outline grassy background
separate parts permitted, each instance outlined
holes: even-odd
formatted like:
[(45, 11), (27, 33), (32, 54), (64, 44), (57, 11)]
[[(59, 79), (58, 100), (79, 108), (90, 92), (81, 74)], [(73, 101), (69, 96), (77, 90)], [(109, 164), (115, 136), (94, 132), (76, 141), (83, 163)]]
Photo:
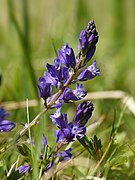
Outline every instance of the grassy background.
[[(52, 62), (56, 56), (54, 48), (59, 49), (66, 41), (77, 52), (78, 37), (81, 30), (85, 28), (90, 19), (94, 19), (99, 33), (99, 40), (96, 52), (93, 58), (97, 60), (98, 66), (101, 70), (101, 76), (89, 82), (84, 83), (86, 88), (89, 92), (94, 91), (117, 90), (123, 90), (135, 98), (135, 82), (134, 84), (135, 69), (135, 0), (117, 0), (110, 1), (106, 0), (70, 0), (66, 1), (60, 0), (39, 0), (1, 0), (0, 11), (0, 74), (1, 78), (0, 95), (0, 102), (13, 101), (17, 102), (29, 99), (38, 99), (37, 87), (38, 79), (42, 75), (45, 70), (45, 64), (48, 62)], [(117, 100), (94, 100), (95, 110), (93, 121), (97, 118), (98, 120), (102, 115), (105, 117), (102, 126), (102, 132), (99, 126), (92, 134), (98, 134), (105, 144), (109, 133), (111, 125), (114, 118), (114, 112), (115, 110), (118, 117), (122, 109), (121, 103)], [(128, 142), (134, 138), (135, 128), (133, 125), (135, 120), (133, 115), (128, 111), (126, 111), (123, 117), (121, 126), (120, 127), (121, 142), (127, 141)], [(26, 122), (26, 109), (20, 108), (21, 109), (11, 110), (11, 119), (16, 122)], [(41, 110), (42, 105), (30, 109), (30, 120)], [(49, 120), (45, 120), (48, 122), (41, 122), (45, 125), (49, 124)], [(47, 119), (48, 115), (41, 117), (41, 119)], [(52, 128), (52, 125), (45, 129), (48, 131)], [(51, 135), (48, 135), (49, 139), (53, 142)], [(35, 128), (34, 134), (39, 130)], [(128, 164), (132, 165), (131, 160)], [(72, 108), (67, 110), (71, 112)]]

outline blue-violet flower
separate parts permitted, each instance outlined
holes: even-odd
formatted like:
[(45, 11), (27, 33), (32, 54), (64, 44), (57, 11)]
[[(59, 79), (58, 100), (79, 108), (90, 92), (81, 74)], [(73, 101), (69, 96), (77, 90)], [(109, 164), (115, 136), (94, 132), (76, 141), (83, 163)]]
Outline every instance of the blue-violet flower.
[(96, 49), (96, 44), (98, 41), (98, 33), (97, 33), (95, 24), (93, 20), (91, 20), (88, 24), (88, 25), (86, 29), (81, 31), (79, 38), (79, 42), (78, 47), (79, 55), (82, 55), (80, 56), (85, 57), (85, 59), (82, 65), (83, 66), (87, 65), (86, 64), (92, 57), (93, 56)]
[(39, 79), (38, 90), (39, 88), (39, 93), (40, 97), (44, 99), (45, 100), (49, 97), (51, 96), (52, 86), (51, 88), (51, 83), (47, 83), (45, 79), (46, 78), (40, 77)]
[(76, 84), (76, 89), (71, 91), (69, 88), (66, 88), (63, 94), (63, 98), (64, 102), (75, 101), (81, 100), (82, 99), (87, 95), (87, 91), (83, 89), (83, 85), (81, 84)]
[(15, 126), (16, 125), (12, 122), (7, 120), (5, 120), (5, 116), (6, 117), (9, 115), (1, 106), (0, 111), (0, 132), (7, 132), (12, 130)]
[(83, 70), (82, 70), (78, 76), (78, 80), (81, 81), (85, 81), (89, 79), (91, 79), (95, 77), (100, 75), (100, 69), (96, 67), (96, 60), (94, 60), (92, 64), (93, 65), (91, 65), (87, 67)]
[(93, 105), (91, 101), (86, 102), (85, 100), (84, 102), (83, 102), (77, 106), (76, 114), (74, 118), (74, 124), (76, 124), (80, 127), (86, 126), (85, 125), (90, 117), (92, 116), (92, 113), (94, 109)]
[(69, 160), (72, 156), (71, 151), (73, 150), (70, 148), (64, 151), (58, 152), (56, 155), (56, 157), (59, 157), (59, 161)]
[(58, 58), (54, 60), (55, 65), (52, 65), (47, 63), (46, 68), (47, 66), (48, 72), (45, 72), (44, 77), (47, 83), (51, 83), (54, 87), (55, 86), (59, 89), (67, 80), (69, 76), (68, 68), (66, 67), (62, 67), (61, 64), (60, 60)]
[(24, 165), (20, 166), (16, 169), (18, 170), (20, 174), (26, 174), (26, 172), (29, 172), (31, 168), (30, 165)]
[(76, 66), (76, 62), (74, 52), (72, 48), (68, 46), (68, 43), (66, 43), (62, 48), (58, 50), (58, 58), (60, 59), (61, 63), (65, 65), (66, 67), (71, 68), (69, 67), (74, 68)]

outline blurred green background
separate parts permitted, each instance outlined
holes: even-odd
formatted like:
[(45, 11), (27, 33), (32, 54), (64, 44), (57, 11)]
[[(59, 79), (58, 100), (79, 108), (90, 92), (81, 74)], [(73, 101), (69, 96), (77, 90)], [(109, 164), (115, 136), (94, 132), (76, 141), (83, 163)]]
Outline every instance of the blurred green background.
[[(99, 41), (97, 45), (97, 49), (93, 58), (97, 60), (97, 64), (101, 71), (101, 75), (93, 80), (84, 83), (86, 89), (90, 92), (94, 91), (117, 90), (123, 90), (135, 98), (135, 25), (135, 0), (129, 0), (70, 0), (66, 1), (62, 0), (9, 0), (1, 0), (0, 3), (0, 81), (0, 102), (12, 101), (19, 102), (27, 99), (39, 99), (37, 90), (38, 78), (43, 75), (45, 68), (47, 62), (51, 63), (56, 57), (55, 49), (57, 50), (67, 42), (74, 50), (76, 54), (79, 34), (82, 29), (85, 29), (88, 23), (92, 19), (94, 19), (99, 35)], [(120, 113), (122, 108), (117, 100), (97, 100), (94, 102), (96, 109), (94, 116), (99, 118), (102, 114), (106, 117), (106, 121), (102, 126), (102, 133), (100, 127), (94, 132), (99, 133), (101, 138), (107, 138), (106, 134), (109, 134), (111, 125), (114, 118), (114, 110)], [(120, 131), (126, 133), (121, 137), (129, 139), (134, 137), (135, 129), (133, 126), (134, 118), (129, 112), (125, 112), (124, 119)], [(26, 122), (26, 109), (17, 109), (11, 112), (11, 117), (16, 122)], [(43, 105), (38, 106), (30, 109), (30, 120), (39, 112)]]

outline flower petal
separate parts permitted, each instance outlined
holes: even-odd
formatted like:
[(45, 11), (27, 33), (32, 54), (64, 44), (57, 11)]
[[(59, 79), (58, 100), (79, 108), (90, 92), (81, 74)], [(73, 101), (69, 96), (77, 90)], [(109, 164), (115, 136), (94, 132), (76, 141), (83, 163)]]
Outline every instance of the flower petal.
[(7, 120), (3, 120), (1, 121), (0, 122), (0, 132), (7, 132), (12, 130), (15, 126), (16, 125), (12, 122)]

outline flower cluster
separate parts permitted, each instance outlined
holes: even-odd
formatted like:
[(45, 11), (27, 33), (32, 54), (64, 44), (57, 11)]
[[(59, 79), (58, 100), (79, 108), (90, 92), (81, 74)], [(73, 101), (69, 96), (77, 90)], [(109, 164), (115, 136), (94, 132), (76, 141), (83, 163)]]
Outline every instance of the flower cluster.
[[(39, 92), (40, 97), (44, 99), (46, 107), (47, 103), (46, 101), (49, 96), (50, 98), (48, 101), (49, 104), (57, 95), (58, 97), (52, 105), (52, 107), (60, 107), (65, 103), (69, 102), (70, 101), (76, 101), (81, 99), (85, 97), (87, 93), (83, 88), (83, 85), (78, 83), (75, 90), (71, 90), (66, 86), (68, 86), (73, 83), (80, 81), (80, 82), (88, 80), (93, 78), (100, 74), (100, 70), (96, 65), (96, 60), (89, 66), (85, 68), (80, 72), (79, 73), (80, 68), (81, 68), (87, 64), (87, 63), (92, 57), (94, 53), (96, 48), (96, 44), (98, 40), (98, 34), (96, 30), (96, 27), (93, 20), (88, 23), (87, 28), (80, 33), (79, 42), (78, 54), (76, 58), (73, 49), (66, 43), (62, 48), (57, 51), (57, 57), (54, 61), (54, 65), (47, 63), (46, 67), (48, 72), (44, 72), (44, 77), (40, 77), (38, 86)], [(55, 87), (59, 90), (61, 90), (61, 93), (52, 94), (53, 87)]]
[[(98, 35), (94, 21), (93, 20), (88, 23), (88, 25), (85, 30), (81, 32), (79, 37), (78, 52), (77, 56), (75, 58), (75, 54), (72, 48), (66, 43), (62, 48), (57, 51), (57, 56), (54, 60), (54, 64), (47, 63), (46, 67), (47, 71), (44, 72), (44, 76), (39, 78), (38, 91), (39, 89), (39, 96), (43, 99), (46, 110), (50, 108), (56, 108), (56, 112), (52, 113), (50, 116), (53, 124), (58, 128), (54, 133), (56, 138), (57, 148), (53, 150), (49, 151), (48, 148), (47, 141), (45, 136), (43, 136), (40, 156), (40, 160), (44, 165), (44, 171), (48, 171), (54, 164), (57, 157), (61, 161), (70, 159), (72, 155), (71, 152), (72, 148), (61, 151), (60, 152), (60, 148), (64, 145), (70, 142), (75, 140), (75, 138), (79, 140), (83, 138), (86, 132), (86, 128), (85, 126), (91, 116), (94, 109), (93, 105), (91, 101), (87, 102), (85, 101), (81, 103), (77, 106), (76, 113), (72, 122), (69, 122), (67, 114), (61, 114), (61, 109), (64, 104), (74, 101), (82, 100), (86, 96), (87, 92), (84, 88), (82, 82), (85, 81), (90, 80), (99, 75), (100, 75), (100, 69), (96, 65), (96, 60), (89, 66), (85, 67), (88, 62), (93, 56), (96, 48), (96, 44), (98, 41)], [(19, 172), (23, 174), (31, 170), (31, 164), (26, 164), (26, 165), (18, 167)], [(72, 90), (69, 86), (76, 83), (76, 88)], [(44, 157), (44, 152), (47, 154)], [(33, 147), (36, 148), (36, 146)]]
[(16, 125), (12, 122), (4, 119), (9, 115), (1, 106), (0, 111), (0, 132), (7, 132), (12, 130), (15, 126)]
[(67, 114), (65, 114), (63, 115), (58, 107), (55, 113), (50, 115), (50, 117), (52, 120), (53, 124), (59, 128), (59, 130), (56, 130), (55, 133), (56, 138), (56, 142), (61, 143), (59, 142), (64, 142), (64, 143), (73, 141), (74, 139), (75, 138), (80, 139), (84, 136), (86, 132), (86, 128), (84, 127), (88, 120), (91, 117), (92, 113), (93, 109), (94, 111), (93, 104), (90, 102), (85, 102), (84, 100), (84, 102), (78, 105), (75, 117), (74, 116), (74, 121), (69, 123), (67, 118)]
[(79, 38), (78, 50), (79, 52), (79, 58), (81, 58), (85, 57), (84, 62), (83, 60), (82, 66), (85, 66), (87, 63), (92, 57), (93, 56), (96, 49), (96, 45), (98, 41), (98, 32), (96, 31), (96, 27), (94, 22), (92, 19), (88, 24), (87, 28), (86, 29), (81, 31)]

